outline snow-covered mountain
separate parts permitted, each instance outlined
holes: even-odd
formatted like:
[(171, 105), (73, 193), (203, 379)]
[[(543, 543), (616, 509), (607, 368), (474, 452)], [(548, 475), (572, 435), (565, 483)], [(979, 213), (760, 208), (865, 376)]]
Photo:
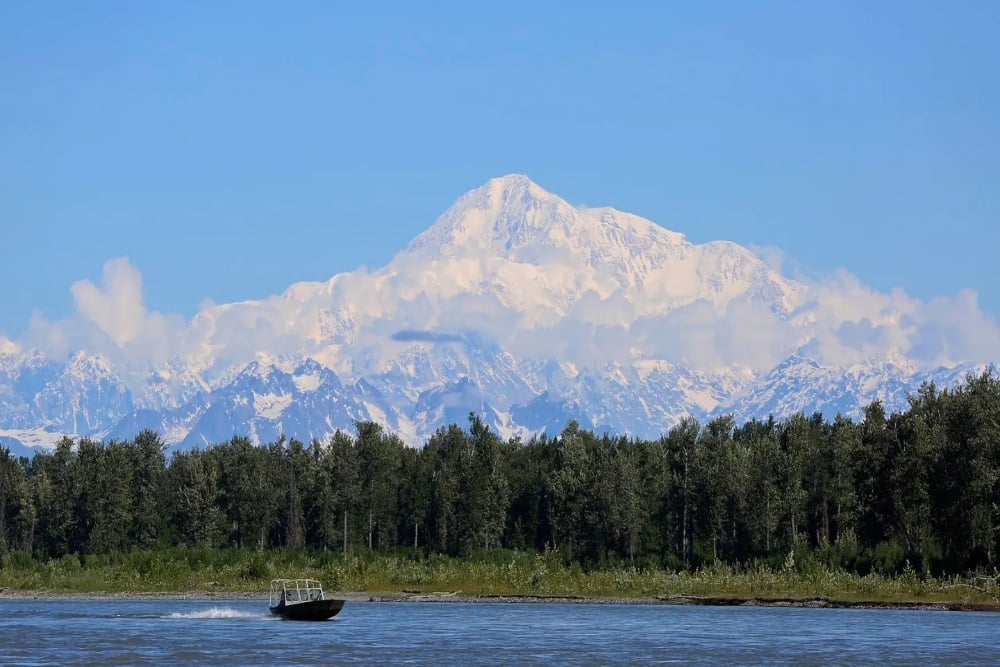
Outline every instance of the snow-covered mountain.
[(855, 314), (850, 294), (826, 292), (785, 277), (750, 250), (726, 241), (698, 244), (640, 217), (610, 208), (579, 208), (546, 191), (523, 175), (495, 179), (465, 195), (382, 269), (339, 274), (322, 283), (297, 283), (275, 298), (205, 307), (176, 335), (168, 360), (135, 362), (136, 355), (81, 348), (65, 359), (52, 359), (0, 337), (0, 444), (46, 448), (62, 434), (128, 439), (144, 428), (153, 428), (175, 447), (202, 446), (243, 434), (263, 443), (280, 437), (325, 438), (339, 428), (351, 430), (356, 420), (375, 420), (417, 446), (439, 427), (464, 420), (472, 410), (505, 436), (558, 432), (571, 418), (590, 428), (655, 438), (687, 414), (702, 419), (731, 411), (738, 420), (804, 411), (857, 416), (876, 397), (892, 409), (905, 408), (907, 395), (927, 379), (948, 387), (991, 360), (966, 358), (941, 366), (908, 357), (901, 347), (871, 352), (864, 334), (886, 338), (885, 327), (907, 319), (867, 295)]

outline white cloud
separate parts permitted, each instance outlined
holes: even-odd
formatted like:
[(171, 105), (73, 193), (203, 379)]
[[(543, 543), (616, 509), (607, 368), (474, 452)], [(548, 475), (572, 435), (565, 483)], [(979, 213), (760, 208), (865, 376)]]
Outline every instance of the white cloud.
[(925, 304), (913, 317), (912, 332), (909, 351), (912, 355), (929, 364), (948, 365), (962, 361), (995, 361), (1000, 353), (1000, 331), (994, 318), (983, 313), (978, 306), (978, 294), (973, 290), (967, 289), (961, 291), (953, 298), (938, 297)]
[(97, 287), (88, 280), (81, 280), (70, 286), (79, 314), (96, 325), (113, 340), (121, 346), (135, 339), (142, 330), (146, 313), (143, 303), (141, 273), (125, 258), (117, 258), (109, 261), (104, 265), (102, 273), (103, 287)]
[(5, 334), (0, 333), (0, 354), (15, 354), (21, 351), (21, 347), (4, 335)]
[(742, 299), (735, 299), (727, 304), (721, 311), (709, 302), (698, 301), (674, 310), (663, 316), (644, 318), (632, 325), (631, 332), (635, 341), (635, 348), (648, 358), (664, 359), (673, 363), (685, 363), (702, 370), (713, 370), (734, 364), (760, 370), (769, 369), (786, 357), (795, 346), (797, 333), (794, 326), (786, 319), (777, 315), (765, 306)]
[(766, 265), (780, 274), (785, 275), (785, 266), (787, 258), (784, 252), (779, 248), (775, 246), (750, 244), (747, 248), (761, 259)]
[(864, 284), (855, 276), (842, 269), (826, 280), (809, 285), (809, 305), (796, 315), (808, 324), (801, 329), (811, 337), (808, 353), (831, 365), (846, 365), (895, 352), (903, 354), (921, 366), (952, 365), (967, 361), (992, 361), (1000, 349), (1000, 331), (995, 320), (980, 310), (976, 291), (964, 289), (952, 297), (941, 296), (925, 302), (907, 295), (901, 288), (880, 292)]
[[(474, 328), (519, 358), (549, 358), (587, 367), (638, 357), (688, 363), (705, 371), (736, 364), (765, 372), (794, 352), (805, 352), (827, 365), (844, 366), (894, 354), (904, 354), (923, 366), (992, 360), (1000, 349), (1000, 331), (994, 321), (979, 310), (974, 291), (924, 302), (907, 295), (901, 288), (881, 293), (842, 268), (828, 276), (801, 283), (801, 305), (787, 318), (766, 305), (738, 297), (721, 304), (700, 300), (682, 305), (662, 315), (642, 316), (620, 292), (603, 298), (595, 291), (584, 291), (564, 315), (539, 316), (536, 303), (523, 309), (499, 301), (488, 291), (480, 295), (460, 294), (454, 298), (432, 299), (422, 294), (390, 310), (408, 328), (450, 333)], [(384, 283), (370, 299), (381, 310), (394, 301), (394, 284)], [(380, 331), (365, 325), (363, 315), (360, 337)], [(343, 295), (357, 303), (349, 291)]]
[(50, 357), (63, 358), (81, 349), (104, 354), (113, 361), (143, 367), (147, 364), (164, 360), (182, 351), (186, 340), (184, 319), (179, 316), (147, 311), (143, 301), (141, 273), (125, 258), (114, 258), (103, 266), (101, 286), (95, 285), (89, 280), (76, 281), (70, 288), (76, 307), (76, 315), (57, 322), (50, 321), (40, 312), (33, 313), (22, 342), (25, 346), (37, 348)]
[(37, 348), (47, 355), (57, 359), (65, 357), (72, 352), (72, 346), (66, 331), (71, 328), (69, 323), (55, 324), (48, 321), (40, 311), (34, 311), (30, 317), (28, 329), (24, 338), (24, 346), (31, 348)]
[[(65, 321), (51, 322), (35, 312), (22, 345), (37, 347), (49, 355), (62, 358), (81, 348), (103, 353), (121, 363), (139, 366), (177, 356), (215, 372), (250, 361), (261, 351), (277, 355), (315, 354), (342, 371), (356, 362), (361, 373), (380, 365), (370, 351), (393, 355), (407, 347), (390, 339), (401, 330), (421, 331), (447, 337), (475, 330), (518, 358), (553, 359), (583, 368), (636, 358), (685, 362), (706, 371), (736, 364), (764, 372), (795, 351), (804, 351), (826, 365), (843, 366), (898, 352), (925, 366), (996, 360), (1000, 344), (1000, 331), (995, 320), (980, 310), (976, 292), (969, 290), (923, 302), (898, 289), (887, 292), (876, 291), (845, 270), (801, 284), (802, 303), (788, 318), (742, 296), (723, 303), (693, 301), (656, 316), (644, 316), (620, 290), (603, 296), (591, 288), (566, 306), (564, 318), (541, 300), (522, 309), (508, 298), (498, 299), (491, 284), (479, 294), (460, 292), (451, 297), (415, 290), (400, 273), (360, 271), (259, 301), (217, 305), (207, 300), (192, 321), (147, 309), (143, 298), (141, 273), (124, 257), (106, 263), (100, 286), (82, 279), (71, 286), (78, 313)], [(780, 254), (771, 261), (781, 265)]]

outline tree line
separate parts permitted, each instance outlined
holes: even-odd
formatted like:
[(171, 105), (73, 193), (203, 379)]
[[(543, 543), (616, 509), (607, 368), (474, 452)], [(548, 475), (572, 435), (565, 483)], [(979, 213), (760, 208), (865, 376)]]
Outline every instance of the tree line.
[(588, 568), (620, 563), (682, 569), (719, 561), (736, 565), (806, 558), (853, 572), (898, 572), (908, 567), (939, 575), (997, 568), (1000, 533), (1000, 380), (987, 372), (947, 391), (927, 383), (909, 399), (909, 409), (888, 416), (879, 401), (869, 405), (859, 423), (838, 415), (830, 422), (818, 414), (735, 423), (731, 416), (717, 417), (703, 425), (688, 417), (657, 440), (594, 433), (571, 421), (558, 436), (503, 440), (473, 413), (466, 428), (453, 424), (436, 431), (421, 449), (410, 447), (375, 423), (357, 423), (355, 433), (338, 432), (325, 442), (278, 441), (258, 447), (242, 436), (208, 448), (173, 452), (168, 461), (160, 435), (146, 430), (130, 441), (61, 440), (52, 452), (19, 459), (0, 447), (0, 551), (21, 551), (41, 559), (73, 554), (109, 553), (181, 545), (217, 547), (387, 551), (403, 549), (463, 556), (489, 549), (552, 550)]

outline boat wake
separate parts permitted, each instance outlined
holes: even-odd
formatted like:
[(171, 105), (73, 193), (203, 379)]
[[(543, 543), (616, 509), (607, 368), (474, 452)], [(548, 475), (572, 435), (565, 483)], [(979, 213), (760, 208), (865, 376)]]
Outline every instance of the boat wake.
[(166, 616), (166, 618), (175, 619), (266, 619), (271, 617), (268, 615), (258, 614), (237, 610), (227, 607), (213, 607), (209, 609), (183, 613), (173, 613)]

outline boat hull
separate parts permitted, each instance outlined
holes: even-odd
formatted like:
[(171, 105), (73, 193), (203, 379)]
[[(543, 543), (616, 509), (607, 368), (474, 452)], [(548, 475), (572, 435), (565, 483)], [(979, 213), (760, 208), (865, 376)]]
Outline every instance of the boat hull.
[(271, 612), (289, 620), (318, 621), (326, 620), (335, 616), (340, 612), (344, 605), (345, 601), (340, 599), (323, 599), (297, 603), (288, 605), (283, 603), (269, 608)]

